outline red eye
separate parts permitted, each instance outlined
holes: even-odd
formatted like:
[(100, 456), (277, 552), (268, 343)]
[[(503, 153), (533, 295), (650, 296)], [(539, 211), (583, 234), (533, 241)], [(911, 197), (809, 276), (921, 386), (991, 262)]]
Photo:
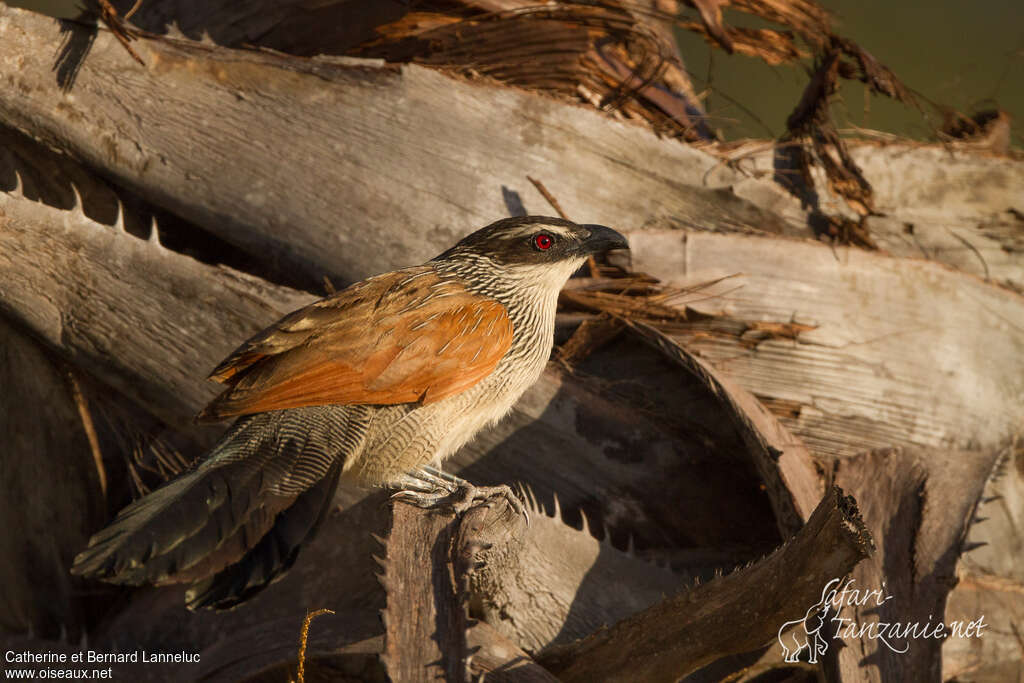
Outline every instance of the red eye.
[(554, 241), (552, 237), (545, 233), (539, 233), (533, 238), (534, 246), (539, 250), (547, 250), (552, 246)]

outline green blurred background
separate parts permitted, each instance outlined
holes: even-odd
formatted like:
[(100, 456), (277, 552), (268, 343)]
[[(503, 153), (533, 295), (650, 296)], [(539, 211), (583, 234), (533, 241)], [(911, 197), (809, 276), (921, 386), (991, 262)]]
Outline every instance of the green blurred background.
[[(854, 40), (895, 73), (911, 89), (930, 101), (970, 114), (980, 109), (1002, 108), (1014, 119), (1013, 145), (1022, 146), (1020, 126), (1024, 126), (1024, 0), (932, 0), (928, 2), (894, 2), (890, 0), (819, 0), (835, 17), (836, 33)], [(710, 76), (712, 93), (707, 108), (713, 123), (727, 138), (779, 136), (808, 79), (802, 67), (771, 67), (757, 60), (713, 50), (697, 35), (681, 31), (678, 37), (684, 59), (698, 89), (705, 87)], [(881, 97), (871, 97), (866, 107), (864, 87), (858, 83), (846, 83), (834, 108), (840, 122), (925, 139), (933, 137), (935, 128), (942, 124), (941, 116), (926, 106), (924, 113)], [(759, 26), (740, 13), (726, 9), (725, 20), (736, 25)], [(752, 111), (748, 114), (729, 99)]]
[[(1001, 108), (1013, 116), (1013, 146), (1024, 147), (1024, 138), (1019, 131), (1024, 124), (1024, 0), (942, 0), (899, 2), (888, 0), (819, 0), (835, 15), (837, 33), (853, 39), (896, 73), (906, 85), (927, 100), (969, 115), (981, 109)], [(784, 130), (786, 118), (795, 105), (808, 79), (802, 66), (771, 67), (756, 59), (730, 55), (711, 47), (698, 35), (680, 30), (678, 37), (683, 56), (698, 91), (711, 87), (707, 107), (712, 125), (726, 138), (779, 136)], [(878, 96), (866, 100), (863, 85), (846, 83), (834, 108), (840, 125), (866, 127), (921, 139), (933, 138), (935, 129), (943, 123), (941, 115), (926, 105), (924, 113)], [(76, 0), (17, 0), (7, 3), (65, 17), (77, 15)], [(751, 21), (747, 15), (726, 8), (725, 21), (740, 26), (768, 26)]]

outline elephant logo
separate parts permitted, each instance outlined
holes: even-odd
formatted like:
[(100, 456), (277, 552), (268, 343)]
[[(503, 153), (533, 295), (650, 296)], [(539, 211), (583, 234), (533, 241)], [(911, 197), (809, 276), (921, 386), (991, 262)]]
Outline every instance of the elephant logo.
[[(803, 618), (785, 622), (779, 629), (777, 638), (782, 648), (785, 661), (789, 663), (797, 662), (803, 649), (807, 647), (809, 663), (813, 664), (817, 663), (819, 655), (823, 655), (827, 650), (829, 642), (823, 633), (825, 624), (833, 619), (827, 616), (833, 607), (827, 599), (828, 586), (826, 586), (819, 601), (810, 607)], [(784, 632), (794, 626), (791, 633), (784, 637)]]

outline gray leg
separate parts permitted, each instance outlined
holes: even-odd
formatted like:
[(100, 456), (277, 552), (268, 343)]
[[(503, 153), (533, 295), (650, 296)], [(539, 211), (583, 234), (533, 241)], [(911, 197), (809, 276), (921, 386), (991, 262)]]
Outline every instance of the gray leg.
[(402, 488), (391, 496), (392, 500), (397, 500), (426, 509), (445, 506), (451, 507), (458, 515), (477, 504), (485, 504), (493, 498), (504, 498), (513, 510), (524, 517), (529, 525), (529, 515), (522, 502), (507, 485), (488, 487), (476, 487), (464, 479), (429, 466), (424, 466), (411, 471), (403, 476), (398, 483)]

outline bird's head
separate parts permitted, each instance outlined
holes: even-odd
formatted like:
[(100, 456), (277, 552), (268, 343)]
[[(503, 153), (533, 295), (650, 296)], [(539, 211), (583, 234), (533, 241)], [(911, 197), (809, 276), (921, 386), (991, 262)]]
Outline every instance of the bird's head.
[(502, 219), (470, 234), (434, 260), (464, 261), (486, 266), (492, 272), (502, 272), (517, 279), (536, 278), (538, 282), (549, 283), (559, 289), (589, 256), (614, 249), (624, 249), (629, 247), (627, 240), (618, 232), (605, 226), (590, 224), (578, 224), (559, 218), (539, 216), (528, 216)]

